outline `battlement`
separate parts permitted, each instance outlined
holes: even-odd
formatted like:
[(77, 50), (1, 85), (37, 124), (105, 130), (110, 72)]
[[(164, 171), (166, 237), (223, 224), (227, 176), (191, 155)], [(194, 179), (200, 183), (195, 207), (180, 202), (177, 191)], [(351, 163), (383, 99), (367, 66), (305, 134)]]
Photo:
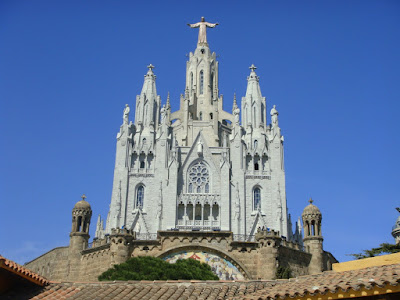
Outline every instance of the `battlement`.
[(111, 231), (111, 236), (118, 235), (118, 236), (122, 235), (133, 236), (135, 239), (136, 234), (137, 233), (132, 230), (134, 229), (120, 228), (112, 228)]
[(260, 240), (258, 239), (273, 238), (277, 238), (281, 239), (280, 232), (278, 231), (272, 230), (268, 228), (258, 228), (258, 230), (255, 236), (256, 241)]

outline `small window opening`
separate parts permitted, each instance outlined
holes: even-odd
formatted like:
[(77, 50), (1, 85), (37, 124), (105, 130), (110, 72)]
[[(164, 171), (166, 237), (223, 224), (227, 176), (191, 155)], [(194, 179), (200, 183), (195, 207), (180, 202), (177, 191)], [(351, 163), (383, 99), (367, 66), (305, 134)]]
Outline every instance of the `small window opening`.
[(258, 171), (259, 169), (259, 165), (260, 164), (256, 163), (254, 165), (254, 170)]
[(204, 84), (204, 75), (203, 71), (200, 71), (200, 93), (198, 94), (202, 95), (203, 94)]
[(203, 120), (202, 116), (202, 112), (200, 112), (199, 115), (199, 119), (202, 120)]
[(142, 161), (140, 161), (140, 168), (143, 169), (145, 168), (145, 163), (142, 159)]
[(213, 113), (210, 113), (210, 119), (213, 120)]

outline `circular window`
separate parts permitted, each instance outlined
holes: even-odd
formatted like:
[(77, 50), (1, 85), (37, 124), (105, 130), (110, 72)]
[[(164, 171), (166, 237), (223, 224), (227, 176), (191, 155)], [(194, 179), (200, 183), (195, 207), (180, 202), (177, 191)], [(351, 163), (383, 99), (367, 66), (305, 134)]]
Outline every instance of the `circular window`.
[(208, 193), (209, 191), (209, 172), (206, 166), (203, 162), (199, 162), (190, 167), (188, 174), (189, 174), (188, 179), (188, 192), (190, 193), (194, 192), (201, 193)]

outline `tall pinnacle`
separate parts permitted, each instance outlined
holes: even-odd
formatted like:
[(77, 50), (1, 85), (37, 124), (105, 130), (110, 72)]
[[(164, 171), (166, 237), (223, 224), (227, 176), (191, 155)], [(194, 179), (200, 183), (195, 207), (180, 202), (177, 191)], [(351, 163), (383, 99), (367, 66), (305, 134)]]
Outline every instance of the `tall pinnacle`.
[(197, 23), (191, 24), (186, 24), (192, 28), (198, 28), (199, 26), (198, 44), (206, 44), (207, 46), (206, 28), (209, 27), (209, 28), (213, 28), (218, 25), (220, 24), (216, 23), (210, 23), (206, 22), (204, 17), (201, 17), (201, 21)]

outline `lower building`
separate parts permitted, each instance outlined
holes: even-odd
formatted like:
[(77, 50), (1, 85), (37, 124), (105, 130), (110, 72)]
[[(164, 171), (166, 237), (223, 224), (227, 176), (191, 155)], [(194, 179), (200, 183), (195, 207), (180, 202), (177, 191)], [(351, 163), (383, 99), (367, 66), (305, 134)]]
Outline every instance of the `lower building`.
[(132, 229), (122, 228), (113, 228), (111, 233), (103, 238), (96, 238), (89, 244), (89, 229), (92, 213), (90, 205), (84, 198), (77, 203), (72, 211), (72, 227), (69, 246), (56, 248), (26, 264), (28, 268), (52, 280), (65, 281), (95, 281), (100, 274), (116, 264), (122, 263), (131, 257), (140, 256), (150, 256), (159, 257), (171, 262), (181, 258), (193, 258), (208, 263), (216, 274), (223, 280), (235, 280), (274, 279), (278, 277), (277, 270), (290, 270), (291, 276), (298, 276), (319, 273), (323, 271), (332, 269), (332, 264), (337, 262), (332, 254), (323, 250), (323, 239), (321, 229), (322, 214), (312, 202), (304, 209), (302, 216), (304, 227), (304, 233), (303, 246), (298, 243), (294, 243), (281, 236), (277, 231), (266, 228), (258, 228), (255, 235), (249, 236), (234, 235), (231, 231), (186, 231), (178, 230), (162, 231), (146, 236), (139, 236)]

